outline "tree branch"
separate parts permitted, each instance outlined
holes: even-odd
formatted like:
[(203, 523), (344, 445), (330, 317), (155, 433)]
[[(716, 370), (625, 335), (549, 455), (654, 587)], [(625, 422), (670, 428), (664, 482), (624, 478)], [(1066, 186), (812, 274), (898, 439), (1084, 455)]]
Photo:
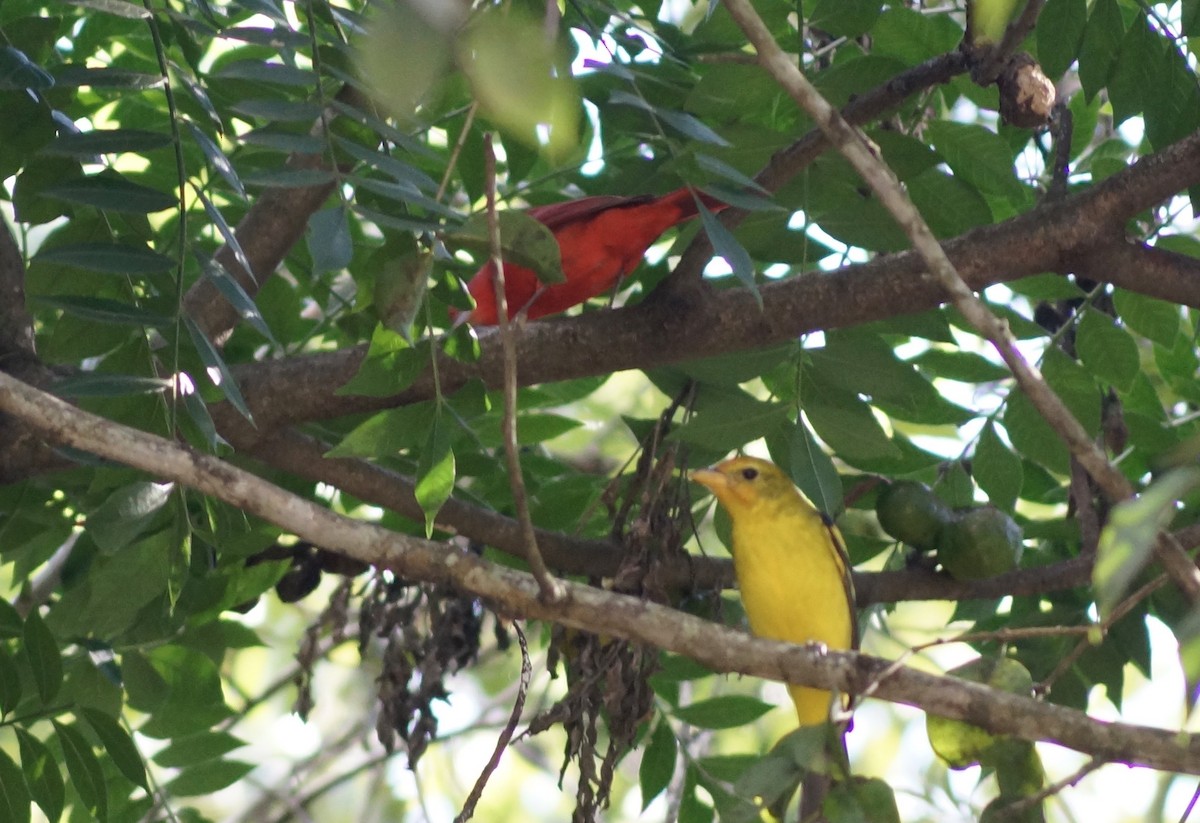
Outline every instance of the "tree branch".
[[(894, 109), (913, 94), (947, 82), (968, 68), (968, 57), (961, 52), (955, 51), (931, 59), (907, 70), (886, 82), (856, 97), (842, 109), (842, 116), (852, 124), (863, 125)], [(755, 182), (769, 192), (776, 192), (797, 175), (831, 145), (820, 129), (813, 129), (791, 145), (775, 153), (764, 168), (755, 177)], [(647, 300), (661, 299), (663, 295), (688, 286), (698, 280), (713, 251), (706, 232), (698, 232), (683, 254), (677, 266)], [(735, 227), (745, 219), (747, 211), (730, 207), (717, 217), (729, 228)]]
[[(877, 257), (865, 264), (763, 284), (761, 311), (753, 296), (742, 289), (717, 290), (706, 284), (626, 308), (530, 322), (517, 342), (523, 386), (638, 368), (651, 368), (784, 342), (811, 331), (842, 328), (936, 308), (946, 295), (914, 252)], [(966, 284), (976, 289), (1049, 271), (1068, 274), (1090, 259), (1100, 237), (1122, 237), (1125, 222), (1147, 208), (1200, 181), (1200, 136), (1199, 132), (1077, 194), (1045, 202), (1027, 213), (998, 224), (980, 227), (942, 245)], [(309, 354), (234, 368), (260, 430), (282, 425), (372, 411), (433, 398), (434, 386), (428, 372), (404, 392), (390, 398), (335, 396), (333, 391), (352, 377), (367, 349), (361, 346), (337, 352)], [(1124, 288), (1200, 308), (1200, 268), (1178, 265), (1167, 282), (1179, 291), (1166, 293), (1164, 284), (1126, 269), (1094, 272), (1104, 283), (1119, 277)], [(482, 355), (476, 364), (445, 358), (439, 365), (443, 391), (451, 391), (476, 377), (492, 389), (501, 386), (502, 356), (494, 330), (479, 332)], [(229, 426), (243, 425), (235, 413), (216, 404), (212, 413)]]
[[(915, 249), (953, 304), (979, 334), (993, 344), (1022, 391), (1110, 502), (1119, 502), (1134, 496), (1133, 485), (1111, 462), (1059, 396), (1050, 388), (1037, 369), (1026, 361), (1007, 326), (990, 311), (968, 286), (891, 170), (873, 152), (860, 133), (847, 124), (793, 63), (788, 60), (748, 0), (726, 0), (726, 8), (753, 44), (765, 71), (818, 122), (823, 132), (851, 164), (903, 230)], [(1200, 569), (1166, 536), (1155, 542), (1155, 554), (1179, 589), (1193, 604), (1200, 603)], [(1037, 10), (1037, 0), (1029, 0), (1026, 9)]]
[(577, 628), (606, 633), (683, 654), (718, 672), (736, 672), (817, 687), (869, 694), (977, 725), (992, 732), (1033, 740), (1050, 740), (1100, 759), (1200, 775), (1200, 739), (1190, 734), (1095, 720), (1080, 712), (950, 677), (933, 676), (884, 660), (850, 652), (826, 652), (819, 648), (759, 639), (662, 606), (579, 584), (564, 583), (565, 599), (556, 605), (541, 602), (538, 585), (530, 575), (492, 564), (472, 554), (448, 550), (444, 545), (398, 534), (335, 514), (218, 459), (79, 410), (6, 374), (0, 374), (0, 410), (20, 418), (53, 442), (70, 445), (189, 486), (283, 527), (301, 538), (356, 559), (385, 568), (406, 579), (447, 584), (478, 597), (506, 614), (560, 622)]

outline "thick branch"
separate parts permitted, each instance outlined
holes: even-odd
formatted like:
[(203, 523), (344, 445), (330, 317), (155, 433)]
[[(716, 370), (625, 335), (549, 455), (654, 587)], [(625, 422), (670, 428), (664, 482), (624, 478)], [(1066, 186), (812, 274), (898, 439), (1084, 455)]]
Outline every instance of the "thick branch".
[[(331, 180), (312, 186), (267, 189), (260, 195), (238, 224), (234, 233), (250, 265), (249, 271), (240, 263), (230, 245), (222, 246), (215, 258), (241, 285), (252, 298), (302, 236), (310, 218), (326, 200), (334, 188), (335, 182)], [(208, 278), (201, 278), (190, 288), (184, 298), (184, 309), (211, 338), (220, 341), (239, 323), (239, 313)], [(286, 164), (289, 170), (320, 170), (330, 168), (321, 155), (293, 155)]]
[(1085, 278), (1108, 283), (1149, 296), (1191, 306), (1200, 306), (1200, 259), (1179, 253), (1150, 246), (1138, 241), (1115, 239), (1110, 242), (1099, 243), (1090, 253), (1077, 259), (1075, 265), (1075, 273)]
[[(946, 296), (914, 252), (882, 256), (861, 265), (769, 283), (761, 287), (762, 311), (748, 291), (698, 288), (627, 308), (530, 322), (517, 342), (522, 384), (530, 385), (635, 368), (651, 368), (784, 342), (811, 331), (846, 327), (935, 308)], [(1048, 202), (1003, 223), (981, 227), (942, 244), (952, 264), (973, 289), (1049, 271), (1068, 274), (1089, 259), (1101, 237), (1120, 237), (1126, 221), (1176, 192), (1200, 182), (1200, 134), (1194, 134), (1081, 193)], [(338, 352), (307, 355), (238, 367), (237, 375), (261, 429), (376, 410), (434, 397), (433, 384), (427, 373), (405, 392), (392, 398), (340, 397), (332, 393), (355, 373), (366, 348), (362, 346)], [(472, 364), (445, 358), (439, 366), (443, 389), (449, 391), (476, 377), (492, 388), (501, 386), (502, 356), (494, 331), (481, 331), (482, 359)], [(1169, 280), (1180, 291), (1164, 295), (1164, 285), (1129, 270), (1094, 273), (1102, 280), (1119, 276), (1123, 287), (1200, 308), (1200, 274), (1192, 264), (1177, 267)], [(240, 425), (236, 413), (222, 414), (219, 406), (213, 411), (231, 426)]]
[(0, 218), (0, 366), (10, 370), (12, 360), (18, 357), (35, 357), (35, 350), (33, 322), (27, 311), (25, 297), (25, 267), (22, 253), (7, 222)]
[(566, 595), (562, 603), (543, 604), (533, 577), (432, 542), (397, 534), (374, 525), (353, 521), (294, 495), (215, 458), (82, 411), (9, 376), (0, 373), (0, 410), (21, 418), (56, 443), (67, 444), (192, 487), (278, 525), (301, 538), (362, 561), (386, 568), (405, 578), (453, 585), (512, 615), (547, 620), (628, 639), (684, 654), (719, 672), (737, 672), (825, 688), (832, 687), (916, 706), (943, 716), (964, 720), (993, 732), (1055, 742), (1102, 759), (1200, 775), (1200, 740), (1188, 734), (1091, 719), (1083, 713), (956, 679), (925, 674), (880, 659), (758, 639), (663, 606), (577, 584), (564, 584)]

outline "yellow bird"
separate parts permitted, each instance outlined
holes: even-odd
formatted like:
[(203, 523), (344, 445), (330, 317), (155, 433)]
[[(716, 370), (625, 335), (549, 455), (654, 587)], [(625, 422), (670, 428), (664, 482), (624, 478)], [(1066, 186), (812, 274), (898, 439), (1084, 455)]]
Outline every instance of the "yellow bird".
[[(854, 614), (854, 595), (845, 546), (837, 527), (798, 490), (780, 468), (764, 459), (738, 457), (692, 473), (692, 479), (710, 489), (731, 517), (734, 568), (750, 628), (756, 636), (799, 643), (819, 642), (835, 650), (855, 649), (858, 645), (857, 623)], [(801, 726), (820, 725), (829, 720), (832, 697), (828, 691), (793, 685), (788, 686)]]

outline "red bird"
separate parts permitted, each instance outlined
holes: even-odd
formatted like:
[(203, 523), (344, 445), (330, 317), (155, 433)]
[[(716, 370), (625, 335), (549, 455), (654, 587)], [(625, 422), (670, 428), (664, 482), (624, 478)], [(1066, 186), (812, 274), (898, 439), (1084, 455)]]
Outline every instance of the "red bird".
[[(698, 214), (695, 197), (699, 197), (706, 207), (716, 213), (728, 205), (704, 193), (693, 194), (691, 189), (685, 187), (661, 196), (593, 196), (531, 208), (527, 213), (551, 230), (559, 244), (566, 283), (543, 285), (532, 270), (509, 262), (504, 263), (504, 280), (509, 320), (523, 309), (530, 320), (561, 312), (596, 296), (610, 292), (618, 281), (636, 269), (651, 244), (667, 229)], [(476, 273), (467, 286), (477, 306), (456, 321), (480, 325), (494, 325), (499, 322), (494, 283), (495, 267), (490, 261)]]

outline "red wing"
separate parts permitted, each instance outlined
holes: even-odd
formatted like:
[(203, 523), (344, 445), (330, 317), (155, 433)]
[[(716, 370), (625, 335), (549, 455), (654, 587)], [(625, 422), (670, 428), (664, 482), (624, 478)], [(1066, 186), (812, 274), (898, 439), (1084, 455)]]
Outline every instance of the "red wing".
[(553, 231), (567, 224), (586, 219), (611, 208), (638, 205), (652, 201), (654, 197), (650, 195), (629, 197), (610, 195), (599, 195), (529, 208), (528, 214), (541, 222)]

